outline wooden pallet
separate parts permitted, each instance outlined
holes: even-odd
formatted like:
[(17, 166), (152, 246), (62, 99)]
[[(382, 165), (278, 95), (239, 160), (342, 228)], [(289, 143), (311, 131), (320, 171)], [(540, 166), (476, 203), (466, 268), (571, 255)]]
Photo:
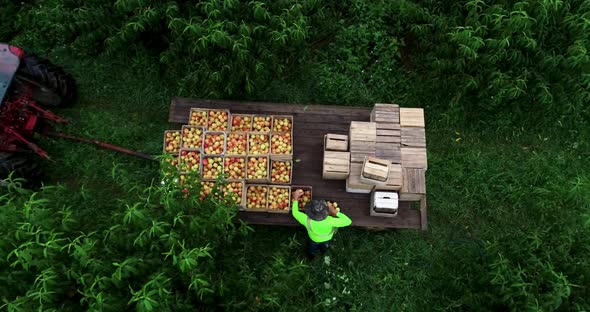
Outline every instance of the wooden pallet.
[[(323, 151), (322, 147), (324, 136), (328, 133), (348, 135), (350, 121), (370, 121), (371, 109), (363, 108), (317, 105), (299, 105), (252, 102), (241, 102), (218, 100), (198, 100), (175, 97), (171, 103), (168, 120), (172, 123), (187, 124), (190, 107), (231, 109), (232, 114), (262, 114), (293, 115), (294, 122), (293, 145), (294, 143), (293, 185), (309, 185), (313, 187), (313, 199), (329, 199), (339, 202), (343, 212), (353, 220), (352, 226), (368, 228), (396, 228), (427, 229), (427, 216), (426, 197), (422, 196), (419, 209), (412, 209), (410, 201), (400, 201), (398, 217), (392, 218), (385, 218), (373, 217), (369, 215), (369, 207), (370, 201), (369, 194), (362, 194), (346, 193), (346, 181), (332, 180), (322, 180), (322, 173)], [(280, 214), (240, 211), (238, 215), (239, 219), (252, 224), (283, 225), (296, 226), (300, 224), (289, 214)]]

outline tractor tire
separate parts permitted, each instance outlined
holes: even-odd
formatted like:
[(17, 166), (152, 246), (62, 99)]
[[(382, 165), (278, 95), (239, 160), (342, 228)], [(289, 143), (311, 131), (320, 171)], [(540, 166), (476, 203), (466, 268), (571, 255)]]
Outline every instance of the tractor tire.
[(38, 164), (24, 154), (20, 153), (8, 153), (0, 152), (0, 186), (7, 184), (3, 180), (7, 179), (13, 171), (12, 177), (13, 179), (18, 178), (26, 179), (25, 187), (36, 187), (40, 182), (41, 171)]
[(52, 64), (49, 60), (30, 54), (26, 54), (20, 66), (19, 74), (27, 80), (33, 85), (33, 99), (39, 104), (46, 107), (53, 107), (67, 105), (75, 101), (77, 94), (77, 87), (75, 79), (61, 67)]

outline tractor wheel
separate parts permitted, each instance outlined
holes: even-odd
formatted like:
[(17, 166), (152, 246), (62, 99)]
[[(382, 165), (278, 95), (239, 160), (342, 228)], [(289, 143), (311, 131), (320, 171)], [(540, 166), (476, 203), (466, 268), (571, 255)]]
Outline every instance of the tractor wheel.
[(22, 61), (19, 72), (19, 77), (29, 83), (33, 86), (33, 99), (42, 106), (48, 106), (52, 107), (70, 104), (75, 100), (77, 92), (77, 86), (73, 77), (65, 72), (63, 68), (55, 65), (46, 59), (35, 56), (27, 53)]
[(4, 179), (8, 178), (13, 171), (12, 178), (22, 178), (26, 180), (25, 187), (34, 186), (39, 184), (40, 180), (41, 171), (38, 165), (34, 161), (23, 154), (17, 153), (6, 153), (0, 152), (0, 186), (5, 185)]

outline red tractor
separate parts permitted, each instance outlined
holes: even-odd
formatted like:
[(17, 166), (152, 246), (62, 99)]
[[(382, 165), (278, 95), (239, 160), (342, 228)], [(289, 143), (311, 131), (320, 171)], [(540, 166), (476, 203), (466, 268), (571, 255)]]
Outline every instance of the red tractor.
[(77, 87), (75, 80), (60, 67), (51, 64), (48, 60), (26, 53), (20, 48), (0, 43), (0, 182), (13, 172), (15, 177), (21, 177), (30, 181), (35, 179), (39, 173), (39, 169), (31, 154), (36, 154), (44, 158), (48, 158), (48, 154), (33, 142), (34, 133), (43, 131), (50, 121), (62, 123), (67, 121), (45, 109), (49, 107), (55, 107), (70, 103), (75, 99)]

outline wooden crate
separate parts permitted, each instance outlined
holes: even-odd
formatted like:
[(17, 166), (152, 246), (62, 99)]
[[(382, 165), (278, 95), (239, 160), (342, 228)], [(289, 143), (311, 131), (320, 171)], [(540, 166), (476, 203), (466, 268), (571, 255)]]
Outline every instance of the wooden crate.
[[(267, 210), (268, 187), (268, 185), (256, 184), (255, 184), (246, 184), (246, 190), (244, 193), (244, 200), (245, 204), (244, 209), (245, 211), (260, 212), (266, 212)], [(264, 208), (248, 208), (248, 199), (252, 197), (251, 196), (252, 192), (250, 191), (250, 187), (259, 187), (260, 185), (265, 192), (265, 193), (261, 195), (261, 199), (265, 201), (260, 205)]]
[[(243, 180), (241, 181), (231, 181), (226, 184), (223, 188), (224, 197), (225, 196), (234, 198), (235, 200), (234, 204), (238, 206), (240, 211), (245, 209), (245, 188), (246, 184)], [(237, 187), (240, 189), (240, 192), (238, 193), (231, 191), (230, 192), (228, 188), (233, 184), (239, 184), (237, 183), (241, 184), (241, 187)]]
[[(163, 149), (163, 153), (168, 154), (178, 154), (180, 150), (182, 143), (182, 131), (180, 130), (165, 130), (164, 133), (163, 140), (164, 138)], [(174, 136), (177, 135), (178, 137), (178, 145), (177, 147), (174, 143)]]
[(426, 148), (402, 147), (401, 150), (402, 166), (405, 168), (410, 168), (427, 169), (427, 153)]
[(363, 163), (366, 156), (375, 156), (376, 146), (376, 124), (372, 122), (365, 122), (351, 121), (349, 137), (350, 155), (350, 161), (356, 163)]
[(374, 189), (375, 185), (367, 184), (361, 181), (362, 163), (350, 163), (350, 173), (346, 181), (346, 192), (353, 193), (364, 193), (368, 194)]
[(425, 130), (424, 128), (416, 127), (401, 127), (401, 145), (405, 147), (426, 147), (426, 143)]
[[(201, 160), (201, 176), (202, 176), (204, 180), (214, 180), (216, 179), (224, 173), (224, 156), (220, 155), (204, 155)], [(211, 159), (213, 159), (214, 157), (215, 159), (220, 158), (221, 169), (220, 171), (214, 170), (216, 169), (212, 166), (211, 170), (208, 167), (210, 161), (212, 165), (213, 163)], [(211, 176), (206, 176), (206, 174), (211, 171), (213, 175)]]
[[(270, 185), (269, 186), (268, 190), (267, 205), (267, 212), (274, 213), (289, 213), (290, 211), (291, 205), (290, 207), (291, 199), (291, 188), (290, 186)], [(279, 189), (286, 190), (287, 194), (287, 204), (286, 208), (282, 209), (277, 208), (271, 206), (270, 199), (271, 191), (274, 189)]]
[[(248, 132), (244, 132), (232, 131), (233, 132), (229, 132), (226, 136), (226, 146), (225, 151), (226, 149), (225, 155), (228, 156), (246, 156), (248, 152)], [(240, 138), (234, 138), (237, 140), (243, 140), (244, 143), (244, 147), (243, 152), (240, 153), (235, 151), (233, 144), (238, 145), (240, 144), (236, 143), (232, 143), (234, 139), (233, 136), (237, 136)]]
[[(293, 168), (293, 164), (292, 160), (278, 160), (270, 158), (270, 169), (269, 182), (273, 184), (291, 184), (292, 178)], [(286, 182), (282, 182), (274, 180), (275, 176), (273, 174), (273, 164), (278, 163), (281, 162), (288, 164), (289, 168), (289, 172), (288, 179), (290, 179)]]
[[(270, 155), (273, 159), (280, 160), (292, 160), (293, 158), (293, 136), (292, 132), (285, 132), (281, 133), (275, 132), (270, 134)], [(289, 140), (289, 144), (291, 148), (290, 151), (287, 151), (283, 153), (279, 153), (277, 150), (273, 149), (273, 144), (276, 137), (276, 136), (280, 136), (287, 135), (288, 134), (287, 140), (288, 139)]]
[[(255, 132), (248, 133), (248, 155), (256, 156), (260, 155), (264, 156), (268, 156), (270, 153), (270, 134), (267, 132), (257, 132), (259, 131)], [(265, 151), (259, 150), (258, 147), (262, 144), (266, 144), (267, 147)], [(254, 144), (254, 142), (255, 138), (260, 141), (264, 141), (266, 143), (258, 143)], [(257, 149), (258, 150), (253, 150), (253, 149), (256, 145)], [(263, 138), (263, 140), (260, 140), (261, 135)]]
[[(293, 116), (291, 115), (272, 115), (272, 122), (271, 131), (272, 133), (291, 132), (292, 135), (294, 123)], [(290, 129), (276, 129), (275, 127), (275, 123), (283, 119), (288, 119), (290, 122)]]
[(388, 178), (385, 183), (379, 183), (375, 186), (375, 190), (397, 191), (401, 189), (403, 180), (402, 173), (402, 166), (399, 164), (391, 163), (390, 166)]
[[(200, 126), (183, 125), (181, 128), (181, 148), (185, 149), (196, 150), (202, 150), (203, 148), (205, 129), (204, 127)], [(188, 132), (196, 131), (197, 129), (201, 131), (200, 140), (200, 144), (194, 144), (188, 145), (189, 143), (186, 139), (188, 134), (185, 132), (190, 131)], [(194, 142), (197, 143), (199, 142)]]
[[(253, 115), (253, 126), (252, 131), (259, 132), (269, 133), (270, 132), (272, 128), (273, 120), (271, 115), (262, 115), (260, 114), (256, 115), (257, 114)], [(268, 126), (269, 127), (265, 127), (258, 129), (256, 128), (256, 124), (254, 121), (255, 117), (256, 119), (257, 117), (261, 117), (270, 118), (270, 120)]]
[[(306, 200), (302, 197), (299, 203), (299, 210), (303, 212), (305, 211), (305, 205), (310, 202), (313, 198), (313, 190), (311, 186), (292, 185), (291, 188), (292, 192), (298, 189), (302, 189), (304, 192), (309, 191), (309, 198)], [(293, 203), (293, 198), (291, 198), (291, 208)]]
[[(241, 181), (245, 180), (246, 176), (246, 167), (247, 160), (246, 156), (225, 156), (223, 160), (224, 163), (223, 168), (223, 173), (227, 176), (226, 180), (229, 181)], [(233, 164), (237, 163), (239, 167), (239, 159), (243, 160), (243, 167), (238, 173), (240, 176), (236, 178), (230, 178), (229, 176), (230, 166), (235, 165)]]
[[(221, 156), (225, 155), (226, 143), (226, 133), (221, 131), (206, 131), (204, 132), (203, 141), (203, 154), (208, 155)], [(223, 138), (223, 142), (220, 143), (219, 147), (221, 147), (221, 152), (217, 152), (208, 150), (210, 145), (210, 143), (206, 141), (208, 140), (208, 136), (220, 136)]]
[(348, 151), (348, 137), (347, 135), (335, 134), (326, 134), (324, 137), (324, 151)]
[[(220, 191), (221, 193), (222, 189), (215, 189), (220, 186), (216, 183), (216, 180), (204, 179), (203, 178), (200, 182), (201, 186), (200, 194), (200, 199), (201, 201), (205, 199), (206, 197), (211, 196), (216, 198), (220, 198), (221, 196)], [(205, 187), (211, 188), (209, 190), (205, 190)]]
[(323, 168), (322, 173), (323, 179), (339, 180), (343, 180), (347, 178), (349, 173), (350, 159), (350, 152), (343, 152), (325, 151), (323, 159)]
[(399, 112), (399, 106), (398, 104), (380, 103), (376, 103), (375, 105), (374, 103), (373, 111), (376, 112)]
[(361, 176), (366, 179), (379, 181), (382, 182), (386, 182), (388, 178), (390, 166), (391, 161), (381, 159), (374, 157), (366, 157), (363, 164)]
[[(228, 131), (230, 130), (230, 126), (231, 114), (229, 110), (225, 109), (209, 109), (208, 111), (208, 115), (207, 130), (210, 131)], [(216, 121), (213, 118), (213, 114), (217, 114), (215, 113), (221, 113), (225, 115), (226, 116), (225, 121), (223, 121), (219, 127), (213, 127), (213, 123)]]
[(425, 128), (424, 116), (424, 112), (422, 108), (400, 108), (400, 125), (403, 127), (420, 127)]
[[(178, 163), (178, 167), (181, 174), (186, 174), (190, 172), (194, 172), (201, 173), (202, 171), (202, 158), (203, 156), (200, 150), (191, 150), (181, 149), (179, 153)], [(194, 153), (198, 154), (199, 159), (198, 164), (191, 166), (191, 168), (188, 168), (184, 165), (187, 154), (192, 154)]]
[(393, 143), (378, 143), (378, 147), (375, 153), (375, 157), (391, 161), (392, 163), (401, 164), (401, 148), (399, 144)]
[(426, 194), (426, 183), (425, 174), (426, 170), (422, 169), (407, 168), (403, 168), (402, 171), (403, 178), (402, 187), (400, 191), (400, 199), (411, 201), (416, 201), (420, 200), (423, 195)]
[(375, 142), (376, 138), (376, 123), (372, 122), (351, 121), (350, 128), (349, 137), (349, 141), (352, 149), (352, 143), (362, 141)]
[[(208, 119), (208, 109), (202, 108), (191, 108), (189, 114), (188, 125), (197, 126), (201, 126), (205, 128), (207, 127)], [(196, 122), (194, 118), (195, 114), (203, 114), (204, 112), (205, 116), (203, 120), (197, 121)]]
[[(229, 130), (233, 132), (247, 132), (252, 131), (252, 121), (253, 115), (251, 114), (232, 114), (231, 116), (231, 120)], [(239, 122), (235, 126), (234, 123), (234, 119)], [(249, 121), (245, 120), (249, 118)]]
[[(246, 171), (247, 169), (246, 177), (246, 181), (249, 182), (265, 183), (269, 182), (269, 176), (270, 172), (269, 163), (269, 157), (265, 156), (248, 156), (247, 158)], [(266, 162), (266, 176), (263, 178), (255, 178), (250, 176), (248, 172), (250, 168), (249, 161), (252, 158), (257, 158), (255, 159), (264, 158)]]

